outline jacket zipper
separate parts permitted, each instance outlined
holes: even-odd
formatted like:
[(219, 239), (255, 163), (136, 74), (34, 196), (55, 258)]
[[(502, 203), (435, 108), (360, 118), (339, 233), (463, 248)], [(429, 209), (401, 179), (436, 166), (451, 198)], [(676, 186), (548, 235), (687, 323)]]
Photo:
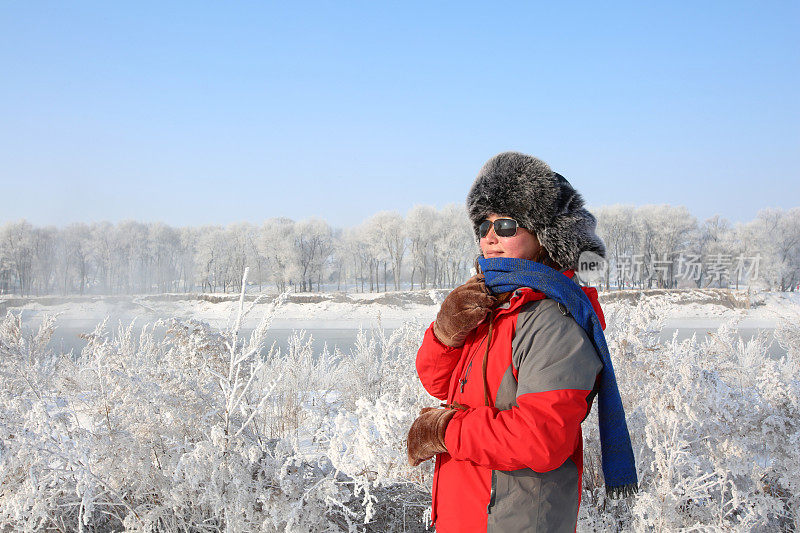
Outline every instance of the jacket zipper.
[(496, 471), (492, 469), (491, 480), (490, 501), (487, 507), (487, 514), (491, 514), (491, 508), (495, 505), (496, 495)]
[(462, 379), (460, 381), (460, 393), (464, 394), (464, 388), (467, 382), (469, 372), (470, 372), (472, 366), (473, 360), (470, 360), (470, 361), (466, 369)]
[(476, 354), (480, 351), (480, 347), (482, 346), (486, 339), (484, 337), (478, 347), (471, 352), (470, 356), (470, 360), (466, 368), (461, 380), (459, 380), (459, 391), (463, 395), (465, 386), (468, 380), (468, 375), (471, 369)]
[[(473, 350), (470, 360), (466, 368), (462, 378), (459, 382), (459, 392), (463, 395), (465, 386), (468, 380), (468, 375), (471, 369), (476, 354), (480, 352), (480, 349), (486, 341), (486, 337), (484, 336), (481, 341), (481, 342), (477, 348)], [(498, 309), (491, 312), (494, 316), (491, 318), (496, 318), (496, 314), (499, 314), (500, 309)]]

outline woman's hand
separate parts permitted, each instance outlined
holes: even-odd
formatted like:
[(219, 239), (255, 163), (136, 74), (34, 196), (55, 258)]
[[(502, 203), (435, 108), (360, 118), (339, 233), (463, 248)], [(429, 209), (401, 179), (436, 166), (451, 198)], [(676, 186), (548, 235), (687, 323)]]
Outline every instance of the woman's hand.
[(434, 324), (434, 334), (439, 341), (451, 347), (461, 347), (468, 333), (477, 327), (490, 311), (497, 300), (486, 288), (483, 275), (475, 275), (464, 284), (454, 289), (443, 302)]
[(407, 439), (407, 453), (409, 464), (414, 467), (426, 460), (430, 459), (438, 453), (447, 452), (444, 442), (446, 427), (455, 413), (456, 409), (423, 408), (419, 415), (410, 428)]

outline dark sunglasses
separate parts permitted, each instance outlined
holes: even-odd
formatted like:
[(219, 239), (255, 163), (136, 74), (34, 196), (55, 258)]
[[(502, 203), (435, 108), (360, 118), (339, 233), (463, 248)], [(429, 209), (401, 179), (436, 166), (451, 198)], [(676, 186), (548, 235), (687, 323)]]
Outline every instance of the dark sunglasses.
[(515, 235), (519, 226), (516, 220), (509, 218), (499, 218), (493, 222), (485, 220), (479, 225), (479, 234), (480, 238), (486, 237), (493, 224), (495, 233), (499, 237), (511, 237)]

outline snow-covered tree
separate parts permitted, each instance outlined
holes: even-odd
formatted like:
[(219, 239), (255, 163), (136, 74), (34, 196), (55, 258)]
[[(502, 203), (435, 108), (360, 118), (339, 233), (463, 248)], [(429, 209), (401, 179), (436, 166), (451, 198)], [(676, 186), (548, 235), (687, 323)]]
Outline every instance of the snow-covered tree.
[(609, 263), (609, 267), (606, 272), (606, 289), (610, 287), (612, 275), (616, 281), (618, 288), (624, 288), (625, 279), (621, 276), (616, 276), (617, 266), (622, 264), (623, 257), (631, 257), (634, 253), (634, 242), (632, 230), (635, 206), (617, 204), (610, 206), (605, 206), (597, 210), (597, 233), (603, 240), (606, 246), (606, 258)]
[(89, 279), (93, 272), (91, 237), (91, 230), (86, 224), (76, 223), (68, 226), (63, 233), (63, 237), (66, 244), (66, 249), (67, 255), (65, 259), (69, 262), (75, 275), (76, 287), (79, 294), (83, 294), (86, 292)]
[(642, 256), (642, 283), (647, 282), (648, 287), (652, 282), (661, 287), (672, 287), (674, 276), (673, 266), (675, 257), (688, 249), (697, 226), (696, 220), (685, 207), (677, 207), (666, 205), (646, 205), (638, 208), (635, 213), (635, 226), (638, 239), (637, 245), (638, 251)]
[(179, 241), (178, 256), (176, 260), (178, 271), (178, 278), (176, 282), (181, 283), (183, 292), (187, 292), (190, 288), (194, 286), (195, 275), (194, 264), (194, 258), (197, 252), (197, 230), (190, 227), (184, 227), (179, 229)]
[[(404, 223), (402, 216), (396, 212), (383, 211), (372, 216), (365, 222), (365, 226), (369, 227), (380, 250), (380, 254), (391, 266), (395, 290), (399, 290), (402, 262), (407, 247)], [(386, 277), (384, 273), (384, 283), (386, 283)]]
[(215, 292), (219, 286), (224, 292), (227, 288), (228, 276), (227, 243), (224, 229), (219, 226), (207, 226), (200, 229), (197, 244), (197, 254), (194, 259), (202, 289), (211, 292)]
[(290, 281), (299, 277), (298, 266), (299, 262), (295, 242), (295, 222), (287, 218), (274, 218), (266, 221), (259, 230), (257, 241), (259, 255), (265, 259), (266, 277), (281, 292), (285, 292)]
[(313, 283), (317, 283), (318, 290), (326, 263), (332, 251), (332, 230), (326, 221), (316, 218), (312, 218), (296, 223), (294, 243), (299, 261), (300, 279), (300, 290), (304, 292), (313, 290)]
[(30, 294), (32, 283), (32, 270), (34, 254), (34, 231), (32, 225), (23, 220), (18, 222), (8, 223), (0, 229), (0, 251), (8, 268), (15, 274), (17, 291), (23, 295)]
[(180, 244), (180, 235), (177, 230), (161, 223), (151, 224), (149, 228), (150, 258), (152, 258), (153, 282), (160, 292), (171, 292), (175, 290), (178, 273), (177, 260), (179, 256)]
[(430, 262), (429, 249), (439, 220), (437, 212), (433, 206), (417, 205), (410, 210), (406, 217), (406, 229), (411, 255), (411, 287), (413, 291), (416, 274), (418, 274), (421, 289), (426, 289), (428, 281), (428, 267)]
[(783, 291), (793, 289), (800, 283), (800, 206), (788, 210), (778, 209), (765, 209), (759, 212), (753, 224), (754, 233), (759, 242), (759, 247), (764, 253), (766, 267), (764, 273), (770, 285)]
[(464, 206), (460, 204), (449, 204), (443, 208), (439, 216), (439, 225), (442, 229), (434, 235), (433, 248), (442, 256), (439, 269), (440, 279), (438, 286), (447, 286), (451, 287), (461, 284), (466, 280), (479, 252), (475, 235), (471, 222), (468, 217)]

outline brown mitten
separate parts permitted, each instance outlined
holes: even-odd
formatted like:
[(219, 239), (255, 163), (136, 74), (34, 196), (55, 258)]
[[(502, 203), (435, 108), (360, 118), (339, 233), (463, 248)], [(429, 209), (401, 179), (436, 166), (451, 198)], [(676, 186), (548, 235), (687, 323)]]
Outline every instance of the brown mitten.
[(407, 449), (408, 461), (411, 466), (416, 466), (440, 453), (447, 451), (444, 442), (446, 427), (456, 411), (453, 409), (423, 408), (419, 415), (410, 428), (407, 439)]
[(483, 275), (475, 275), (464, 284), (454, 289), (443, 302), (434, 324), (434, 335), (443, 343), (451, 347), (459, 347), (463, 345), (466, 337), (487, 315), (497, 300), (486, 288)]

